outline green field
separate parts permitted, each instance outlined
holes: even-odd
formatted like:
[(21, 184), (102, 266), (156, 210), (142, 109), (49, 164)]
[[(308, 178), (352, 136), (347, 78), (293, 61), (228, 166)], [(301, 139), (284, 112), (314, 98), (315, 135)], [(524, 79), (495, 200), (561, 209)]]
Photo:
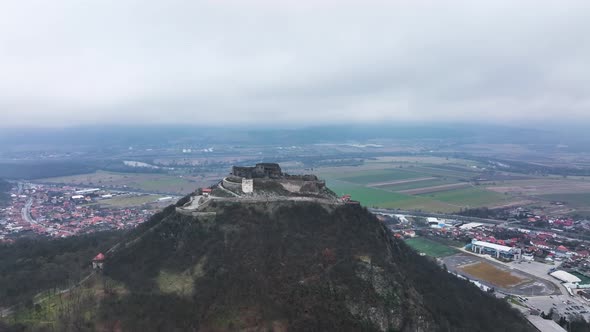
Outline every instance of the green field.
[(365, 171), (354, 174), (349, 174), (343, 177), (337, 177), (342, 180), (359, 184), (366, 184), (383, 182), (390, 181), (394, 181), (403, 180), (422, 177), (422, 175), (418, 173), (405, 171), (400, 169), (386, 169), (382, 170), (377, 170)]
[(410, 199), (393, 202), (380, 203), (378, 207), (399, 209), (408, 210), (425, 211), (441, 213), (451, 213), (459, 211), (460, 207), (427, 198), (416, 196), (408, 196), (412, 198)]
[(131, 173), (123, 173), (100, 171), (94, 173), (60, 177), (41, 179), (40, 182), (45, 183), (55, 183), (84, 186), (89, 187), (100, 187), (124, 189), (132, 189), (140, 191), (163, 193), (184, 194), (194, 191), (200, 184), (195, 177), (182, 177), (173, 175), (165, 174)]
[(438, 258), (452, 255), (458, 252), (456, 249), (452, 248), (431, 240), (424, 238), (419, 237), (415, 238), (406, 239), (405, 242), (407, 244), (415, 250), (419, 252), (424, 253), (429, 256)]
[(510, 201), (510, 196), (505, 195), (480, 188), (466, 188), (464, 189), (460, 189), (440, 192), (420, 195), (422, 197), (427, 197), (439, 201), (465, 207), (476, 207), (489, 206)]
[(370, 206), (376, 206), (383, 203), (401, 201), (411, 199), (412, 196), (395, 193), (346, 182), (338, 180), (327, 179), (327, 183), (328, 187), (339, 195), (351, 194), (352, 199), (360, 201), (363, 205)]
[[(482, 170), (472, 168), (473, 162), (456, 159), (450, 161), (443, 158), (424, 157), (420, 158), (410, 157), (380, 158), (375, 161), (368, 161), (365, 165), (352, 167), (333, 167), (316, 170), (317, 174), (327, 182), (328, 187), (340, 195), (349, 194), (364, 205), (370, 207), (396, 208), (408, 210), (418, 210), (447, 213), (456, 212), (463, 208), (499, 205), (510, 201), (511, 196), (489, 191), (482, 187), (472, 188), (440, 188), (441, 192), (419, 193), (402, 193), (398, 191), (411, 190), (460, 183), (468, 184), (467, 180), (477, 177)], [(409, 181), (405, 183), (385, 184), (389, 182)], [(382, 182), (384, 186), (374, 186)]]
[(427, 180), (398, 184), (385, 186), (379, 186), (380, 189), (391, 191), (398, 191), (416, 189), (429, 187), (449, 184), (458, 183), (454, 181), (441, 179), (433, 179)]
[(108, 199), (101, 200), (98, 202), (102, 205), (117, 207), (127, 207), (140, 206), (147, 203), (151, 203), (157, 201), (157, 199), (163, 197), (156, 195), (144, 195), (140, 196), (121, 196), (115, 197)]
[(576, 208), (585, 208), (587, 209), (590, 205), (590, 193), (566, 193), (562, 194), (555, 194), (541, 195), (537, 197), (549, 201), (557, 201), (566, 203), (568, 206)]
[(164, 188), (177, 188), (181, 191), (184, 191), (185, 188), (189, 188), (194, 190), (194, 184), (189, 183), (186, 179), (177, 177), (167, 176), (163, 177), (141, 180), (136, 182), (132, 182), (131, 185), (135, 185), (143, 190), (148, 191), (158, 191)]
[(434, 200), (427, 197), (414, 196), (391, 192), (375, 188), (367, 187), (338, 180), (327, 179), (327, 183), (328, 187), (339, 195), (350, 194), (353, 200), (360, 201), (364, 206), (371, 207), (395, 208), (413, 210), (421, 210), (447, 213), (459, 210), (459, 207)]
[(420, 174), (427, 174), (433, 176), (445, 177), (459, 179), (468, 179), (476, 176), (481, 173), (465, 169), (465, 171), (447, 169), (442, 166), (438, 165), (418, 165), (420, 166), (406, 168), (407, 169)]

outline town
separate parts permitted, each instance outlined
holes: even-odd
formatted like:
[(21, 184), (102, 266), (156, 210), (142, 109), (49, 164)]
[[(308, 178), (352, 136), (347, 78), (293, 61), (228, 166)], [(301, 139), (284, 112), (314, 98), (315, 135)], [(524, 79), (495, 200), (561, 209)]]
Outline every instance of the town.
[[(540, 317), (563, 317), (569, 319), (582, 316), (586, 319), (590, 318), (590, 245), (583, 234), (590, 229), (590, 221), (585, 219), (575, 220), (571, 217), (549, 216), (538, 216), (523, 208), (515, 208), (505, 212), (509, 215), (508, 220), (492, 220), (461, 216), (434, 217), (419, 213), (403, 214), (398, 211), (372, 210), (379, 220), (386, 224), (396, 238), (403, 240), (422, 255), (431, 257), (442, 267), (459, 278), (469, 280), (483, 291), (492, 292), (498, 297), (504, 298), (516, 308), (522, 311), (532, 324), (544, 332), (554, 321)], [(542, 223), (547, 227), (536, 227)]]
[(10, 193), (9, 206), (0, 210), (0, 242), (12, 242), (16, 239), (29, 236), (42, 236), (54, 238), (58, 238), (100, 231), (127, 229), (133, 228), (145, 221), (154, 213), (163, 207), (176, 201), (178, 197), (147, 194), (97, 188), (82, 188), (66, 185), (56, 185), (25, 183), (15, 183)]

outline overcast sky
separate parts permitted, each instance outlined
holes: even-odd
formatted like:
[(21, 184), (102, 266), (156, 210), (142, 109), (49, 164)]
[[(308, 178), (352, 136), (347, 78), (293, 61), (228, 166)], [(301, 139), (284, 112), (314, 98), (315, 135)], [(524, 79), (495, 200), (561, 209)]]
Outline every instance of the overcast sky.
[(269, 0), (265, 1), (97, 0), (22, 0), (0, 2), (0, 126), (64, 126), (107, 123), (133, 124), (174, 123), (209, 124), (262, 122), (291, 124), (365, 122), (392, 123), (411, 121), (446, 122), (493, 122), (509, 124), (525, 120), (550, 123), (562, 122), (590, 123), (590, 1), (375, 1)]

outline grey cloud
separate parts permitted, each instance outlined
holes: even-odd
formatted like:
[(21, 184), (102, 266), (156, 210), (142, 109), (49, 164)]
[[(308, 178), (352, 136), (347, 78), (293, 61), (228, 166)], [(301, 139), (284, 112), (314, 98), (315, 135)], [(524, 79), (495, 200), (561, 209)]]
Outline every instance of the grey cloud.
[(32, 0), (0, 4), (0, 122), (2, 126), (43, 125), (59, 126), (94, 123), (184, 123), (205, 124), (271, 122), (285, 121), (302, 124), (315, 120), (320, 122), (455, 121), (489, 121), (503, 123), (517, 121), (590, 121), (590, 33), (590, 2), (577, 0), (559, 3), (540, 1), (449, 2), (321, 1), (172, 1), (118, 1)]

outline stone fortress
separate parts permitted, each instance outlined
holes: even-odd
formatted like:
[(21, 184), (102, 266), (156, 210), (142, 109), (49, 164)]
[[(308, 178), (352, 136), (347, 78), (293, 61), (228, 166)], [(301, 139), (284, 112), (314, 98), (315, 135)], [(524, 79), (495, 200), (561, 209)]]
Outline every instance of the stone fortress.
[(314, 175), (291, 175), (283, 173), (279, 164), (273, 163), (259, 163), (251, 167), (247, 167), (233, 166), (231, 175), (222, 180), (222, 186), (226, 189), (230, 190), (238, 194), (245, 194), (270, 193), (274, 192), (278, 194), (319, 194), (326, 188), (325, 181), (319, 179)]
[(233, 166), (231, 175), (239, 177), (250, 179), (257, 178), (268, 178), (279, 179), (283, 177), (283, 174), (280, 167), (278, 163), (259, 163), (252, 167), (247, 167)]
[(291, 175), (283, 173), (278, 163), (259, 163), (252, 167), (234, 166), (231, 173), (217, 184), (208, 188), (202, 188), (189, 198), (191, 200), (176, 210), (184, 214), (197, 215), (211, 214), (209, 207), (213, 201), (228, 202), (235, 201), (255, 203), (260, 202), (292, 200), (290, 201), (319, 201), (331, 204), (342, 204), (341, 200), (327, 188), (325, 182), (314, 175)]

